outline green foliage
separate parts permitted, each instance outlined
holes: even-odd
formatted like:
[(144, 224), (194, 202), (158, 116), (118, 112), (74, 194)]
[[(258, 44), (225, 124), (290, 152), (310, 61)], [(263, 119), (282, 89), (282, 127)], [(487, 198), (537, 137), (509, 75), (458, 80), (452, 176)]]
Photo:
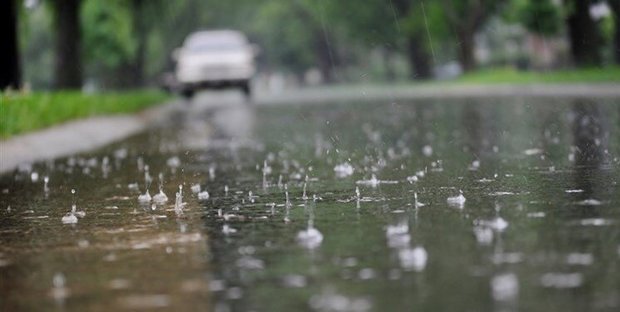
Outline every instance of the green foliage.
[(21, 94), (4, 93), (0, 94), (0, 137), (5, 138), (14, 135), (50, 126), (74, 119), (100, 115), (120, 114), (138, 111), (153, 105), (162, 103), (169, 97), (165, 93), (154, 91), (137, 91), (120, 93), (88, 94), (71, 91), (61, 92)]
[(550, 36), (558, 34), (560, 30), (561, 20), (560, 7), (556, 5), (550, 0), (528, 0), (520, 10), (520, 19), (523, 25), (530, 31), (537, 34)]
[[(174, 64), (169, 55), (189, 33), (201, 29), (226, 28), (242, 30), (262, 49), (258, 65), (270, 71), (284, 71), (299, 74), (310, 68), (325, 64), (325, 41), (329, 40), (330, 56), (329, 65), (341, 73), (345, 71), (368, 74), (371, 61), (386, 68), (396, 60), (409, 60), (408, 41), (415, 36), (416, 46), (425, 48), (429, 56), (432, 48), (435, 65), (456, 59), (465, 40), (473, 37), (491, 17), (501, 15), (510, 22), (523, 24), (528, 30), (544, 35), (556, 35), (561, 33), (563, 13), (573, 7), (573, 0), (567, 0), (559, 7), (553, 4), (554, 0), (375, 0), (353, 1), (331, 0), (245, 0), (223, 1), (185, 0), (174, 1), (158, 0), (82, 0), (81, 17), (84, 65), (87, 81), (94, 81), (101, 88), (123, 86), (124, 82), (117, 78), (129, 75), (135, 64), (145, 64), (141, 70), (151, 82), (164, 71), (172, 71)], [(22, 9), (20, 16), (20, 28), (25, 77), (37, 89), (49, 88), (54, 57), (49, 5), (53, 0), (46, 0), (36, 9)], [(614, 30), (610, 18), (601, 23), (608, 39)]]
[(306, 7), (297, 2), (291, 1), (268, 1), (261, 6), (257, 12), (257, 16), (262, 17), (254, 19), (254, 27), (252, 27), (254, 34), (258, 37), (263, 48), (263, 54), (266, 62), (280, 68), (286, 66), (296, 72), (300, 72), (312, 66), (314, 62), (312, 47), (313, 34), (317, 32), (316, 21), (312, 20), (313, 17)]
[(81, 22), (83, 29), (83, 51), (85, 51), (87, 61), (98, 63), (108, 67), (115, 67), (127, 60), (133, 58), (136, 48), (136, 43), (133, 35), (132, 20), (130, 12), (126, 5), (128, 1), (114, 0), (106, 1), (84, 1), (81, 14)]

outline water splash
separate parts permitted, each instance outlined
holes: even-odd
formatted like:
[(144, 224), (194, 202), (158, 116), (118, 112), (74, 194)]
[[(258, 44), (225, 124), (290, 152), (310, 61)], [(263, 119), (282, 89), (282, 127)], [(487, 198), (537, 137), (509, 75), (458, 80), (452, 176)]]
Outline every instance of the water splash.
[(179, 190), (180, 191), (176, 192), (175, 205), (174, 209), (176, 214), (178, 215), (182, 215), (183, 213), (183, 205), (182, 196), (183, 198), (182, 191), (182, 185), (179, 185)]
[(399, 250), (398, 255), (401, 266), (406, 270), (412, 270), (418, 272), (423, 271), (426, 266), (428, 258), (428, 254), (426, 250), (422, 247), (417, 247), (413, 248), (404, 248)]
[(364, 185), (374, 187), (378, 186), (380, 183), (375, 174), (372, 174), (371, 179), (367, 180), (360, 180), (355, 182), (359, 185)]
[(343, 163), (335, 166), (333, 170), (338, 178), (342, 178), (347, 177), (353, 174), (354, 173), (354, 169), (352, 165), (347, 162)]
[(309, 222), (307, 229), (299, 232), (296, 237), (297, 242), (302, 246), (308, 249), (314, 249), (320, 246), (323, 240), (323, 236), (322, 233), (312, 226), (312, 222)]
[(46, 197), (48, 196), (50, 190), (48, 186), (49, 181), (49, 177), (47, 176), (45, 176), (44, 179), (44, 185), (43, 190)]
[(141, 204), (149, 204), (152, 198), (150, 194), (149, 193), (148, 188), (145, 193), (138, 196), (138, 202)]
[(214, 181), (215, 179), (215, 166), (210, 166), (208, 170), (209, 176), (210, 181)]
[(288, 184), (286, 184), (284, 185), (285, 193), (285, 198), (286, 202), (285, 203), (286, 207), (290, 207), (291, 205), (290, 198), (289, 200)]
[(145, 189), (145, 193), (138, 196), (138, 202), (141, 204), (147, 205), (151, 203), (150, 202), (152, 198), (149, 192), (149, 188), (152, 181), (152, 179), (149, 173), (149, 167), (148, 165), (144, 165), (144, 171)]
[(303, 191), (302, 200), (307, 200), (308, 198), (306, 191), (307, 186), (307, 182), (304, 182), (303, 185)]
[(201, 188), (200, 184), (195, 184), (191, 186), (190, 189), (194, 194), (200, 193), (201, 189)]
[(424, 206), (427, 205), (418, 201), (418, 196), (417, 192), (414, 192), (414, 206), (415, 208), (419, 208)]
[(458, 208), (463, 208), (465, 203), (466, 199), (463, 194), (462, 190), (459, 190), (459, 194), (458, 196), (448, 197), (447, 200), (448, 205)]
[(513, 301), (517, 299), (519, 291), (519, 283), (517, 277), (514, 273), (503, 273), (505, 274), (500, 274), (493, 277), (490, 282), (491, 286), (492, 296), (494, 300), (499, 301)]
[(210, 196), (209, 192), (205, 190), (206, 191), (203, 191), (197, 194), (198, 199), (202, 201), (207, 200), (208, 200)]
[(167, 196), (163, 191), (163, 173), (160, 173), (159, 176), (159, 193), (153, 196), (152, 199), (155, 204), (160, 205), (161, 205), (167, 202), (168, 201), (168, 197)]

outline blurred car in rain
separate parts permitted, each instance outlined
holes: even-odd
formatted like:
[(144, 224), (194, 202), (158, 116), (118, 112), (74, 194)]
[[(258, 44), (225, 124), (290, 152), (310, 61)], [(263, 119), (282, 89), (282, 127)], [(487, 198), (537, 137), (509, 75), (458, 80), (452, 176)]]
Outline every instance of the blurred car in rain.
[(239, 88), (248, 98), (251, 94), (250, 81), (256, 70), (254, 60), (259, 48), (249, 42), (245, 35), (239, 31), (229, 30), (210, 30), (194, 32), (186, 38), (182, 47), (177, 49), (173, 53), (173, 58), (177, 61), (174, 80), (177, 88), (185, 98), (191, 98), (196, 91), (203, 89)]

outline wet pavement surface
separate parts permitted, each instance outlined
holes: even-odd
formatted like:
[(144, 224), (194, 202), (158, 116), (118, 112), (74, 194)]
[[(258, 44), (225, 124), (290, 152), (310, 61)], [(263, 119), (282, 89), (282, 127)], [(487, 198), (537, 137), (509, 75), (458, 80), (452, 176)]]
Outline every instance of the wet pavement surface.
[[(21, 165), (17, 171), (0, 176), (0, 311), (46, 310), (95, 311), (147, 309), (237, 311), (400, 311), (404, 310), (525, 311), (618, 311), (620, 304), (620, 100), (507, 98), (491, 99), (345, 102), (305, 105), (248, 105), (225, 96), (202, 96), (150, 130), (96, 151), (41, 163)], [(160, 190), (167, 195), (167, 202), (156, 196)]]

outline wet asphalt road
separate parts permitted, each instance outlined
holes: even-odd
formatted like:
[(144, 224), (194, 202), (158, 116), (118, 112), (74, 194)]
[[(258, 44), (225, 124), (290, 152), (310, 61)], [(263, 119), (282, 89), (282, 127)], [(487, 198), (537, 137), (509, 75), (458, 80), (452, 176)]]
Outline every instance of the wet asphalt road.
[[(1, 177), (0, 270), (1, 311), (40, 310), (235, 310), (280, 311), (303, 310), (336, 311), (428, 310), (514, 310), (613, 311), (620, 307), (620, 194), (618, 185), (620, 158), (620, 102), (614, 99), (562, 98), (489, 98), (350, 101), (345, 99), (327, 103), (276, 105), (246, 105), (237, 94), (203, 94), (147, 131), (92, 152), (30, 165)], [(140, 194), (156, 195), (160, 190), (168, 196), (167, 203), (139, 202)], [(62, 224), (66, 215), (76, 215), (77, 224)], [(181, 184), (180, 202), (175, 200)]]

